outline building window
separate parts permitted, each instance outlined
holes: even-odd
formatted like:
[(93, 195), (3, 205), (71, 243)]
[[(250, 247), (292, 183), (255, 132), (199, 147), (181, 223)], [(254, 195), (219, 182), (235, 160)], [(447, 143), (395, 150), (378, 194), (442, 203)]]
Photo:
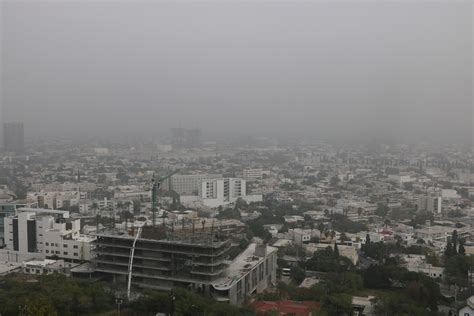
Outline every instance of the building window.
[(64, 255), (68, 255), (68, 252), (63, 252)]
[(78, 249), (78, 246), (76, 245), (73, 246), (74, 249)]
[(65, 248), (68, 248), (68, 245), (67, 244), (63, 244), (64, 249)]
[(78, 253), (74, 253), (74, 256), (78, 256)]
[(49, 253), (49, 250), (46, 250), (46, 253)]
[(49, 243), (47, 242), (44, 244), (47, 246), (49, 246)]

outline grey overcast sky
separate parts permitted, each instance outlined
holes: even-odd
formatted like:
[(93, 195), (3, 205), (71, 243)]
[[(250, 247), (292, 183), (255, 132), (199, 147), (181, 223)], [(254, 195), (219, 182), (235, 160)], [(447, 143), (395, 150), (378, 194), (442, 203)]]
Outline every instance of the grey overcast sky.
[(173, 125), (200, 127), (206, 135), (228, 134), (305, 135), (326, 138), (372, 138), (389, 137), (401, 140), (425, 139), (449, 141), (471, 140), (473, 123), (472, 98), (472, 27), (473, 1), (263, 1), (112, 1), (27, 1), (5, 0), (1, 3), (2, 100), (4, 121), (25, 121), (27, 135), (67, 135), (102, 136), (135, 134), (164, 135)]

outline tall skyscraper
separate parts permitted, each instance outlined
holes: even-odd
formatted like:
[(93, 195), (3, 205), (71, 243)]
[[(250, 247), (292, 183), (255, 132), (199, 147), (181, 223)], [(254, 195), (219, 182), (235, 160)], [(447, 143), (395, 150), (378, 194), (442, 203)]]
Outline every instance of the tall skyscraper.
[(3, 137), (4, 143), (3, 141), (5, 151), (10, 152), (16, 152), (16, 153), (24, 151), (24, 127), (23, 123), (19, 122), (7, 122), (9, 123), (4, 123), (3, 128)]

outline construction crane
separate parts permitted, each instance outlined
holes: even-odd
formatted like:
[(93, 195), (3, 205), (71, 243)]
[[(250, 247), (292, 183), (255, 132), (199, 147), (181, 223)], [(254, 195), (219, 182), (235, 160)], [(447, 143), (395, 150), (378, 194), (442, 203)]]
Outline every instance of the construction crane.
[[(157, 208), (157, 204), (158, 192), (160, 188), (162, 182), (178, 172), (180, 170), (175, 170), (164, 177), (157, 180), (155, 177), (155, 174), (153, 174), (152, 183), (152, 200), (153, 222), (153, 228), (155, 225), (155, 217)], [(128, 269), (127, 299), (130, 300), (131, 288), (132, 275), (134, 255), (135, 249), (136, 244), (142, 232), (143, 227), (145, 223), (143, 223), (139, 228), (133, 242), (132, 247), (130, 251), (130, 255)]]
[(180, 170), (176, 170), (161, 178), (157, 180), (155, 177), (155, 174), (153, 174), (152, 183), (152, 226), (155, 227), (156, 218), (156, 214), (158, 203), (158, 193), (161, 187), (161, 183), (167, 179), (168, 179), (179, 171)]

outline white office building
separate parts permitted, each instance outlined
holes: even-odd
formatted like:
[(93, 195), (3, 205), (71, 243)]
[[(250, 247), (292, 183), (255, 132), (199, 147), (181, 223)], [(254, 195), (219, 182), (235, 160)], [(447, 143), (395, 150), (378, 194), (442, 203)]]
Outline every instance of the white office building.
[(199, 195), (204, 205), (208, 207), (215, 208), (220, 206), (224, 206), (228, 204), (234, 203), (240, 198), (248, 202), (257, 202), (262, 201), (262, 195), (246, 195), (246, 181), (240, 178), (221, 178), (219, 179), (215, 179), (202, 181), (200, 190), (199, 191)]
[(197, 196), (199, 192), (202, 182), (208, 180), (222, 178), (222, 174), (195, 174), (191, 175), (173, 175), (168, 179), (164, 181), (163, 186), (165, 189), (172, 190), (176, 192), (181, 195), (190, 196)]
[(263, 170), (261, 169), (244, 169), (243, 172), (243, 178), (248, 181), (252, 181), (262, 179), (263, 175)]
[(40, 209), (23, 208), (18, 210), (18, 215), (5, 218), (5, 244), (7, 249), (22, 254), (40, 254), (44, 257), (56, 257), (61, 259), (87, 261), (91, 260), (91, 246), (94, 238), (80, 234), (80, 219), (70, 219), (68, 211), (63, 211)]

